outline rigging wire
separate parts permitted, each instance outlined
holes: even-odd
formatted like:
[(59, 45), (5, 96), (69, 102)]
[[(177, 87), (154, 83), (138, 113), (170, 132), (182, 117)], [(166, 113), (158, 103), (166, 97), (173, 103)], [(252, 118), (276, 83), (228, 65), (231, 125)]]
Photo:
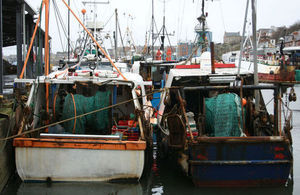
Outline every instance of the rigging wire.
[(110, 21), (115, 14), (114, 12), (109, 18), (105, 24), (104, 24), (103, 28), (107, 27), (106, 26)]
[(58, 8), (55, 0), (53, 0), (53, 6), (55, 11), (58, 15), (59, 21), (62, 27), (64, 33), (67, 38), (67, 32), (66, 28), (64, 24)]
[(181, 5), (182, 10), (181, 13), (181, 17), (179, 13), (178, 20), (178, 25), (179, 23), (178, 30), (178, 37), (180, 37), (182, 33), (182, 28), (184, 19), (186, 3), (186, 0), (184, 0), (183, 3), (182, 7)]
[(120, 20), (117, 20), (117, 24), (119, 32), (120, 37), (123, 50), (125, 57), (127, 55), (126, 52), (123, 40), (120, 26), (119, 21)]
[(81, 14), (79, 8), (78, 10), (77, 1), (72, 1), (74, 2), (73, 5), (74, 5), (76, 10), (77, 10), (77, 14), (80, 15)]
[[(61, 33), (60, 29), (59, 24), (57, 13), (58, 12), (54, 11), (55, 19), (56, 17), (56, 22), (58, 30), (58, 32), (60, 40), (61, 45), (63, 52), (65, 52), (64, 47), (64, 45), (62, 41)], [(54, 5), (54, 0), (52, 0), (53, 2)]]
[(226, 28), (225, 23), (223, 9), (222, 3), (223, 2), (219, 1), (219, 6), (222, 20), (224, 30), (226, 33)]
[[(56, 2), (57, 1), (53, 0), (53, 5), (54, 9), (57, 13), (58, 15), (59, 21), (63, 30), (65, 36), (68, 40), (67, 31), (64, 23), (60, 12)], [(74, 47), (70, 41), (70, 46), (72, 49), (73, 51), (74, 49)]]

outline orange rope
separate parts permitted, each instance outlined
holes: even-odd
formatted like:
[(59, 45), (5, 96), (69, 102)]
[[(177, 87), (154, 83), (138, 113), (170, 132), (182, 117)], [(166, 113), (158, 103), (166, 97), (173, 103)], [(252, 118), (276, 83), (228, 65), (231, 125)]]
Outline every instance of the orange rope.
[(73, 134), (75, 134), (76, 124), (76, 114), (77, 116), (76, 111), (76, 105), (74, 97), (74, 96), (71, 92), (72, 100), (73, 98), (74, 110), (74, 119), (75, 117), (74, 121)]
[[(33, 41), (34, 41), (38, 26), (40, 21), (40, 15), (41, 17), (40, 13), (39, 16), (35, 26), (34, 32), (32, 36), (30, 44), (26, 57), (22, 70), (21, 74), (20, 75), (20, 79), (22, 79), (24, 74), (24, 72), (26, 68), (30, 53), (31, 53), (31, 50), (33, 45)], [(44, 6), (44, 2), (43, 1), (42, 6), (41, 10), (42, 10)]]
[(105, 56), (117, 71), (122, 77), (126, 82), (127, 80), (125, 76), (124, 76), (116, 66), (114, 63), (104, 50), (99, 44), (93, 36), (84, 25), (72, 10), (65, 1), (66, 0), (62, 0), (63, 2), (67, 7), (73, 15), (84, 29), (87, 32), (94, 42)]
[[(43, 0), (43, 1), (45, 5), (45, 54), (44, 52), (45, 58), (45, 75), (46, 77), (49, 73), (49, 68), (48, 70), (49, 64), (49, 0)], [(49, 85), (50, 84), (46, 83), (46, 112), (49, 113)], [(47, 124), (49, 124), (49, 121), (46, 121)], [(46, 132), (48, 132), (48, 128), (47, 127)]]
[[(45, 4), (45, 75), (46, 77), (49, 73), (49, 0), (43, 0), (43, 1)], [(49, 112), (49, 85), (50, 84), (46, 83), (46, 110), (48, 114)]]
[(48, 70), (49, 62), (49, 36), (48, 38), (49, 34), (49, 0), (44, 0), (45, 6), (45, 75), (47, 76), (49, 73), (49, 68)]

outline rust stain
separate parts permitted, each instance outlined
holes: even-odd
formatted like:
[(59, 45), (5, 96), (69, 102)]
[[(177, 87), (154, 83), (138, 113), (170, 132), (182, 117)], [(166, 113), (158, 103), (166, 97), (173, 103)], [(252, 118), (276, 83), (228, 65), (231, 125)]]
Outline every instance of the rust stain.
[(284, 151), (284, 148), (282, 147), (275, 147), (274, 150), (277, 151)]
[(277, 154), (276, 153), (274, 159), (285, 159), (285, 155), (281, 153)]
[(207, 160), (209, 159), (205, 156), (201, 154), (198, 154), (197, 157), (197, 159), (202, 160)]

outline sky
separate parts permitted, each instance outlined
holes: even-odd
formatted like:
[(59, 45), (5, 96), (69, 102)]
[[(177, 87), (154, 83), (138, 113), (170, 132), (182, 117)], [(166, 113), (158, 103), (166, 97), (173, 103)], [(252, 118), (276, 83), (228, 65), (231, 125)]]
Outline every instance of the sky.
[[(81, 11), (83, 8), (87, 10), (86, 16), (92, 17), (94, 13), (90, 10), (96, 10), (97, 19), (107, 24), (104, 29), (105, 32), (111, 34), (115, 29), (115, 20), (113, 14), (115, 9), (118, 9), (120, 27), (123, 35), (127, 26), (131, 30), (134, 41), (136, 45), (145, 45), (145, 40), (146, 32), (150, 30), (151, 22), (151, 14), (152, 10), (151, 6), (152, 0), (110, 0), (108, 4), (103, 4), (97, 5), (96, 9), (92, 6), (82, 4), (81, 0), (70, 0), (71, 7), (75, 12), (82, 19)], [(201, 15), (201, 0), (154, 0), (154, 16), (158, 30), (162, 27), (164, 11), (164, 1), (165, 5), (166, 28), (169, 34), (175, 34), (170, 37), (171, 44), (175, 44), (180, 41), (193, 41), (195, 37), (194, 27), (198, 22), (196, 18)], [(245, 9), (247, 0), (205, 0), (205, 10), (208, 14), (207, 21), (208, 26), (213, 35), (213, 41), (217, 43), (223, 42), (223, 38), (224, 32), (242, 32), (245, 13)], [(300, 5), (300, 0), (257, 0), (257, 29), (262, 28), (268, 28), (272, 26), (289, 26), (300, 20), (300, 13), (299, 9)], [(59, 37), (59, 33), (51, 0), (50, 13), (50, 35), (52, 38), (52, 52), (62, 51), (66, 46), (66, 39), (61, 31), (62, 40), (62, 45)], [(71, 39), (74, 43), (79, 35), (79, 33), (82, 29), (71, 14)], [(56, 0), (58, 6), (63, 19), (66, 25), (67, 19), (67, 9), (61, 0)], [(38, 10), (41, 1), (37, 0), (26, 0), (34, 9)], [(248, 19), (247, 32), (251, 32), (251, 12), (249, 12)], [(111, 48), (111, 40), (106, 40), (104, 44)], [(84, 0), (86, 1), (107, 2), (108, 0)], [(16, 50), (7, 48), (13, 53)], [(249, 10), (252, 8), (250, 4)]]

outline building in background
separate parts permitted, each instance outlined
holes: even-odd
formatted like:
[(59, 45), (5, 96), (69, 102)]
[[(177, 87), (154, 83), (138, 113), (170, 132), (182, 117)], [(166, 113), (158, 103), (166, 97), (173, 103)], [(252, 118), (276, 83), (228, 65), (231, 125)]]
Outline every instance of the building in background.
[(223, 40), (224, 44), (236, 44), (240, 43), (241, 39), (240, 32), (225, 32), (224, 35)]

